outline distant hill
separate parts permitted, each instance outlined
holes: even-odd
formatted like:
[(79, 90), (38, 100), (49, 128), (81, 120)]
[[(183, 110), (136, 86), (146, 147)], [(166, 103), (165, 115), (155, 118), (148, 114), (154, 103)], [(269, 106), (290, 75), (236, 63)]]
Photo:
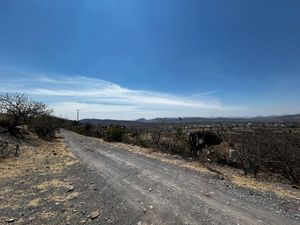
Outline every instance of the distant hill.
[[(206, 123), (204, 124), (211, 123), (218, 123), (222, 122), (226, 123), (235, 122), (233, 123), (244, 122), (300, 122), (300, 114), (294, 114), (296, 115), (291, 115), (269, 116), (245, 117), (185, 117), (181, 118), (181, 123)], [(131, 120), (120, 120), (98, 119), (84, 119), (79, 121), (82, 123), (90, 123), (96, 125), (106, 126), (111, 125), (123, 125), (127, 127), (145, 126), (149, 125), (150, 126), (161, 122), (171, 124), (179, 123), (179, 118), (157, 118), (148, 120), (143, 118), (136, 120), (129, 121)]]
[(129, 127), (137, 127), (141, 126), (144, 127), (148, 125), (150, 126), (153, 125), (153, 122), (149, 122), (146, 120), (142, 121), (138, 121), (120, 120), (100, 119), (83, 119), (79, 121), (82, 123), (89, 123), (95, 125), (107, 126), (112, 125), (119, 125)]
[[(218, 122), (300, 122), (300, 114), (296, 114), (294, 115), (290, 115), (270, 116), (266, 116), (246, 117), (185, 117), (181, 118), (181, 122), (184, 123), (197, 123)], [(175, 123), (179, 123), (179, 118), (156, 118), (154, 119), (148, 120), (145, 122), (158, 122)]]

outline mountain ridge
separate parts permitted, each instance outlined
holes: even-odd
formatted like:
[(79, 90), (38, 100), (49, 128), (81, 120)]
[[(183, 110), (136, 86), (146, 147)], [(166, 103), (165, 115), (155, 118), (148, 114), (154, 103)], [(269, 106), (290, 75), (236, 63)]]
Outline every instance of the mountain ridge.
[[(101, 125), (105, 126), (112, 125), (122, 125), (126, 126), (137, 125), (142, 125), (162, 123), (168, 123), (172, 124), (181, 122), (182, 123), (207, 123), (230, 122), (300, 122), (300, 114), (294, 114), (292, 115), (278, 115), (266, 116), (244, 117), (177, 117), (179, 118), (171, 117), (148, 119), (141, 118), (136, 120), (124, 120), (102, 119), (83, 119), (79, 121), (82, 123), (90, 123), (96, 125)], [(181, 118), (181, 121), (178, 119)]]

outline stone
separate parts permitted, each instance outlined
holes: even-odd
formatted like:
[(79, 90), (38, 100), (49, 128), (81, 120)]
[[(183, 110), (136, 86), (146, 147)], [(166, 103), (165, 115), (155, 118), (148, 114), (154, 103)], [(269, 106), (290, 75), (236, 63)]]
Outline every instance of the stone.
[(8, 223), (12, 223), (15, 222), (15, 219), (11, 218), (5, 221)]
[(72, 186), (71, 185), (68, 189), (68, 192), (70, 192), (74, 191), (74, 187)]
[(100, 213), (100, 211), (95, 211), (91, 213), (90, 216), (91, 220), (93, 220), (99, 217)]

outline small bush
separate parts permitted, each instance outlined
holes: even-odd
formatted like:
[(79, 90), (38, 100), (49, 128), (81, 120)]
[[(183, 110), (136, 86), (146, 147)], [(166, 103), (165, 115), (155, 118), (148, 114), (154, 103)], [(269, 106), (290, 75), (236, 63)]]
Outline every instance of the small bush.
[(104, 135), (103, 137), (105, 141), (114, 142), (122, 142), (123, 140), (124, 134), (125, 136), (126, 131), (125, 127), (119, 126), (111, 126), (107, 127), (104, 133)]
[(56, 121), (54, 117), (43, 115), (45, 116), (41, 116), (35, 119), (33, 124), (32, 127), (34, 131), (38, 136), (39, 137), (46, 140), (52, 140), (55, 136), (56, 131), (58, 131), (59, 127), (58, 121)]

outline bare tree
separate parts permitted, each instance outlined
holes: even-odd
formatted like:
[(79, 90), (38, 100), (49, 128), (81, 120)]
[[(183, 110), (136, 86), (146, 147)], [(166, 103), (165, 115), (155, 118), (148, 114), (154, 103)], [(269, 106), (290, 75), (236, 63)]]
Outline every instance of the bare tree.
[(20, 93), (6, 93), (8, 94), (0, 95), (0, 112), (6, 114), (10, 117), (12, 121), (11, 123), (11, 127), (14, 128), (19, 125), (23, 124), (30, 121), (35, 117), (42, 115), (49, 114), (52, 112), (44, 103), (38, 102), (35, 101), (29, 98), (25, 95)]
[[(238, 149), (234, 143), (231, 137), (224, 126), (221, 123), (220, 125), (220, 129), (218, 131), (222, 138), (229, 146), (235, 153), (236, 154), (238, 159), (245, 174), (246, 175), (248, 174), (247, 169), (246, 169), (244, 160), (242, 156), (242, 152), (244, 156), (245, 155), (244, 148)], [(229, 127), (228, 129), (230, 129)]]

